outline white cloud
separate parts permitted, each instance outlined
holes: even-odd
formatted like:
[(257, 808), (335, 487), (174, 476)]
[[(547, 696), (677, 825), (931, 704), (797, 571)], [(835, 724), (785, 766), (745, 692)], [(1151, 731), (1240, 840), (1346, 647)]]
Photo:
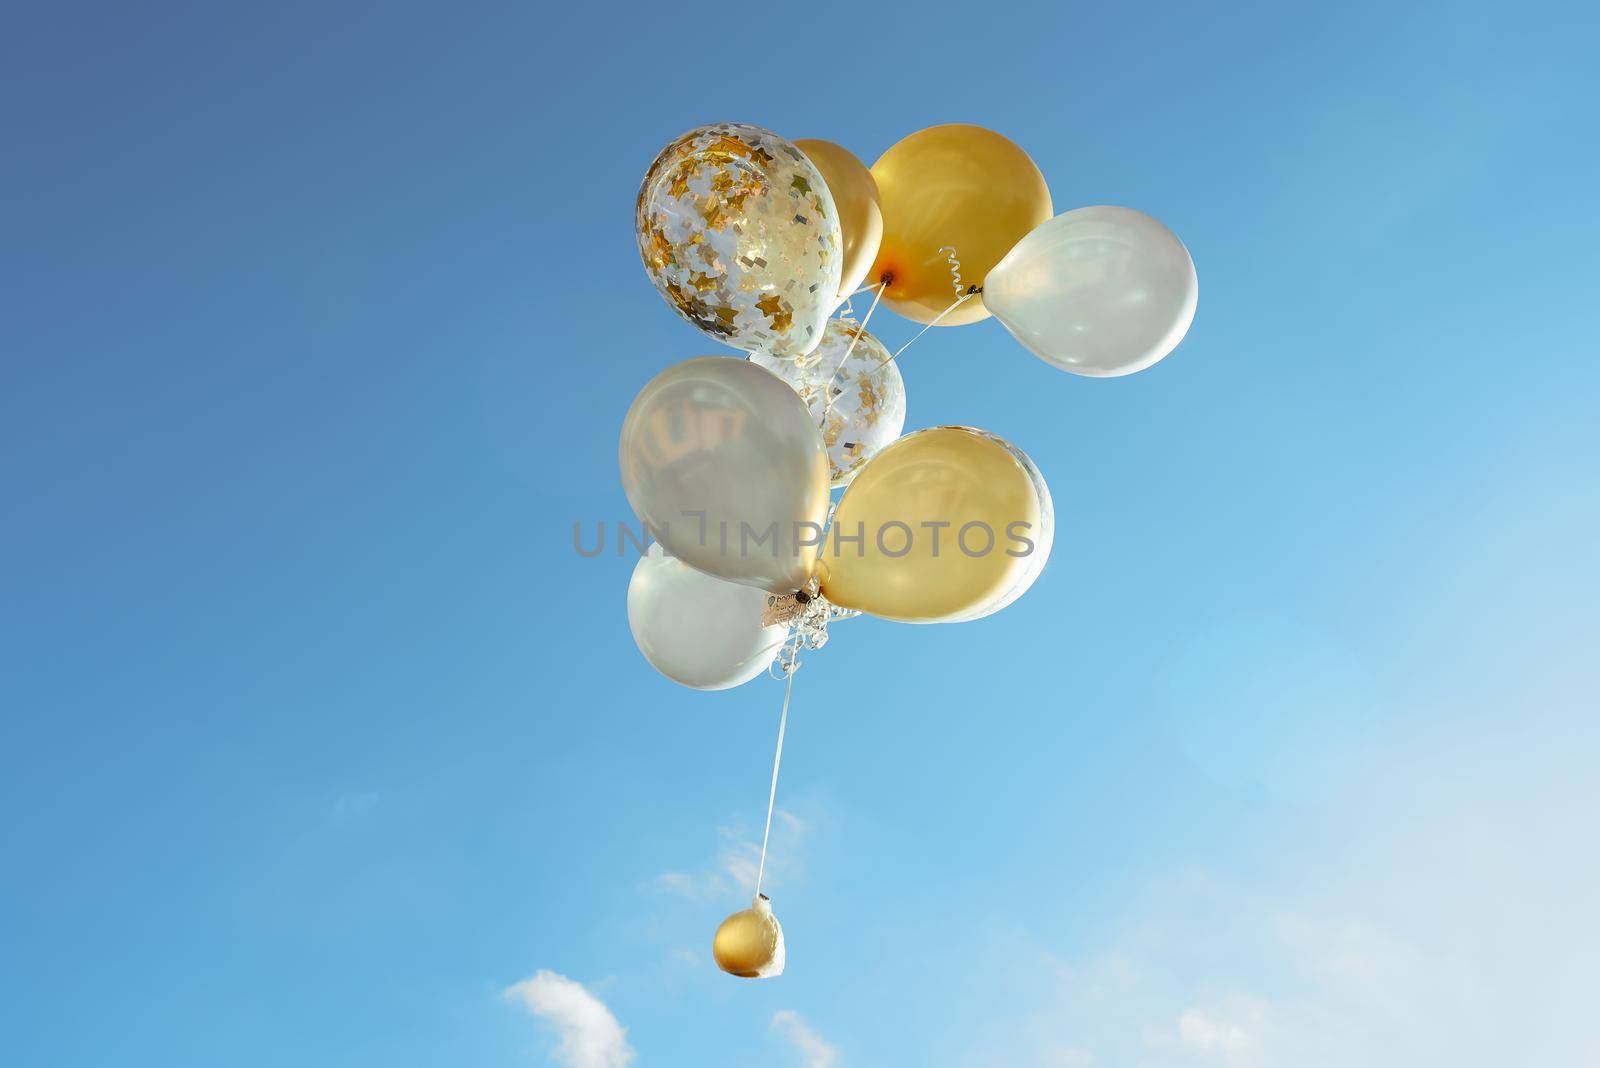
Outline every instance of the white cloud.
[(996, 959), (1035, 961), (1011, 991), (1022, 1014), (997, 1026), (998, 1063), (1137, 1065), (1143, 1068), (1412, 1068), (1423, 1063), (1488, 1068), (1513, 1064), (1552, 1068), (1600, 1062), (1600, 1030), (1588, 1023), (1593, 992), (1600, 988), (1600, 916), (1586, 898), (1600, 875), (1600, 855), (1586, 844), (1596, 807), (1592, 773), (1582, 745), (1563, 755), (1549, 745), (1508, 741), (1454, 753), (1441, 740), (1394, 751), (1393, 787), (1344, 802), (1349, 814), (1328, 822), (1339, 848), (1321, 851), (1284, 844), (1282, 865), (1232, 875), (1183, 873), (1157, 879), (1101, 931), (1099, 944), (1061, 958), (1019, 936), (996, 948)]
[(1181, 1014), (1177, 1022), (1178, 1037), (1181, 1044), (1200, 1051), (1227, 1054), (1241, 1053), (1250, 1049), (1253, 1043), (1249, 1032), (1237, 1025), (1214, 1017), (1199, 1009), (1191, 1008)]
[(773, 1015), (771, 1027), (786, 1038), (796, 1048), (803, 1068), (830, 1068), (837, 1063), (837, 1050), (820, 1037), (798, 1014), (791, 1010), (780, 1010)]
[[(656, 876), (651, 882), (655, 888), (697, 902), (723, 901), (753, 895), (760, 862), (760, 839), (746, 834), (742, 829), (725, 826), (718, 828), (719, 847), (715, 860), (697, 871), (672, 871)], [(775, 810), (771, 846), (767, 860), (764, 889), (768, 891), (794, 877), (799, 867), (800, 851), (809, 832), (809, 826), (793, 813), (780, 808)]]
[(519, 1002), (554, 1030), (560, 1041), (552, 1057), (567, 1068), (624, 1068), (634, 1059), (634, 1052), (626, 1039), (626, 1032), (609, 1008), (577, 981), (547, 970), (541, 970), (532, 977), (505, 990), (505, 997)]
[(659, 890), (698, 902), (710, 901), (724, 896), (725, 885), (719, 874), (714, 871), (692, 873), (672, 871), (660, 874), (652, 880), (651, 885)]

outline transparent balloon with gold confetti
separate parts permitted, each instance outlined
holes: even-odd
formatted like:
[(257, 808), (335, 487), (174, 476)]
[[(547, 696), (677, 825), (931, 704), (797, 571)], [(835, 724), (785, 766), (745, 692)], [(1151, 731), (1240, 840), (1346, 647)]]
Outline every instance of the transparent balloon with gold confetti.
[(722, 123), (696, 128), (674, 140), (658, 155), (644, 178), (637, 201), (636, 226), (639, 248), (647, 273), (660, 293), (684, 318), (710, 336), (742, 350), (797, 357), (811, 351), (822, 338), (825, 323), (837, 303), (844, 255), (841, 228), (829, 187), (813, 163), (793, 144), (758, 126)]
[(821, 341), (808, 355), (784, 359), (760, 352), (751, 353), (751, 361), (781, 377), (797, 392), (817, 421), (829, 457), (831, 486), (845, 486), (876, 452), (902, 435), (906, 417), (906, 400), (901, 372), (883, 345), (852, 318), (829, 319)]

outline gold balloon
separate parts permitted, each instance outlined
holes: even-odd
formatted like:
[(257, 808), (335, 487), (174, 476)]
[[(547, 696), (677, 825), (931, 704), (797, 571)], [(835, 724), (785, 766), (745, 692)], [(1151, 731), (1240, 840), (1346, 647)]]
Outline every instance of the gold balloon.
[[(998, 133), (973, 125), (951, 124), (927, 128), (896, 143), (870, 168), (880, 194), (884, 222), (882, 243), (869, 277), (874, 280), (891, 278), (883, 301), (900, 314), (923, 324), (933, 321), (958, 295), (950, 256), (959, 261), (960, 291), (982, 286), (989, 271), (1029, 232), (1053, 216), (1050, 194), (1042, 173), (1022, 149)], [(974, 295), (941, 321), (939, 325), (961, 325), (989, 317), (980, 295)]]
[(735, 976), (747, 978), (775, 977), (783, 972), (786, 956), (782, 930), (765, 895), (758, 895), (750, 908), (733, 914), (720, 925), (714, 937), (713, 954), (719, 968)]
[(877, 186), (870, 170), (848, 150), (834, 143), (817, 139), (802, 139), (794, 142), (820, 172), (833, 197), (842, 233), (843, 262), (839, 296), (841, 300), (860, 286), (878, 252), (883, 230), (883, 219)]
[(1032, 463), (1002, 440), (972, 427), (942, 427), (915, 432), (889, 444), (865, 466), (844, 494), (827, 535), (817, 570), (823, 596), (834, 604), (906, 623), (952, 622), (978, 618), (1016, 598), (1036, 577), (1050, 546), (1051, 507)]

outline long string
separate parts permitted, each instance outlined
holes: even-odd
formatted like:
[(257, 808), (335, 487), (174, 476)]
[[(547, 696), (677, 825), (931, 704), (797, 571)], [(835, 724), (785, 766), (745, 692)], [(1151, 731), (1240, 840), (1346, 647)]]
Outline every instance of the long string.
[(963, 303), (982, 291), (975, 288), (959, 297), (888, 358), (879, 364), (871, 373), (876, 374), (895, 361), (920, 338)]
[(796, 665), (791, 665), (786, 684), (773, 767), (756, 887), (756, 894), (759, 899), (764, 876), (764, 870), (775, 800), (775, 795), (782, 755), (790, 697)]
[(831, 411), (836, 395), (833, 387), (863, 333), (866, 329), (887, 288), (888, 281), (879, 283), (871, 305), (853, 335), (844, 355), (834, 369), (827, 384), (825, 405), (823, 414), (824, 420)]

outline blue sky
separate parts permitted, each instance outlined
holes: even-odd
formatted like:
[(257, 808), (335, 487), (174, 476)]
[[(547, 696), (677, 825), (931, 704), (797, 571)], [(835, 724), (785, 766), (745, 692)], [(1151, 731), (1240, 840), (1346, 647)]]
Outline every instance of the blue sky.
[[(540, 11), (530, 5), (57, 5), (12, 11), (0, 49), (6, 150), (0, 172), (0, 508), (0, 1033), (17, 1065), (750, 1066), (1568, 1065), (1600, 1059), (1591, 1012), (1600, 977), (1596, 883), (1600, 420), (1595, 13), (1577, 5), (1051, 5), (1030, 11), (843, 8)], [(992, 322), (931, 333), (905, 359), (910, 428), (964, 422), (1027, 449), (1051, 482), (1059, 526), (1052, 563), (1031, 593), (997, 617), (952, 627), (850, 622), (797, 678), (770, 881), (790, 955), (781, 980), (744, 984), (714, 971), (708, 945), (717, 921), (747, 900), (780, 690), (770, 682), (704, 695), (662, 681), (633, 649), (623, 607), (631, 560), (575, 557), (571, 524), (627, 518), (614, 452), (628, 400), (662, 366), (715, 349), (655, 297), (632, 247), (632, 197), (655, 150), (685, 128), (724, 119), (840, 142), (866, 159), (926, 124), (977, 121), (1022, 143), (1048, 176), (1057, 209), (1112, 202), (1154, 213), (1187, 241), (1202, 279), (1199, 313), (1183, 347), (1151, 371), (1123, 380), (1078, 380), (1035, 360)], [(893, 346), (914, 331), (888, 315), (878, 333)]]

